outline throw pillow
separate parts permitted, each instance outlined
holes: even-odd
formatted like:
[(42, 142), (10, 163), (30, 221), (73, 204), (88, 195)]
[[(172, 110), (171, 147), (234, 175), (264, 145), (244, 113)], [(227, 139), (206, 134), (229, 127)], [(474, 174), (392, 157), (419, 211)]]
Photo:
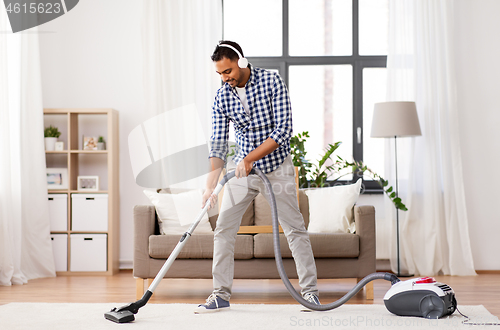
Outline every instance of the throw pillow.
[[(144, 190), (145, 195), (147, 196), (155, 207), (158, 217), (159, 225), (161, 234), (168, 235), (181, 235), (186, 232), (199, 215), (201, 210), (202, 189), (198, 189), (190, 191), (176, 194), (163, 193), (159, 193), (149, 190)], [(205, 213), (200, 222), (192, 234), (213, 234), (207, 213)]]
[(362, 180), (360, 179), (354, 184), (322, 188), (308, 189), (304, 191), (309, 200), (309, 220), (308, 231), (314, 233), (355, 233), (355, 224), (353, 220), (352, 209), (359, 196)]

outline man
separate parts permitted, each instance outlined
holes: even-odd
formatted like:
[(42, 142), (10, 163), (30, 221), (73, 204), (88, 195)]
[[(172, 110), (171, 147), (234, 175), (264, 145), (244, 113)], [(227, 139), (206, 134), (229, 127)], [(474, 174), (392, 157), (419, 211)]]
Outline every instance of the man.
[(295, 261), (303, 297), (312, 303), (320, 304), (318, 297), (316, 268), (309, 238), (297, 201), (294, 167), (290, 155), (290, 140), (292, 132), (292, 118), (291, 107), (287, 89), (282, 79), (277, 73), (252, 66), (243, 57), (243, 52), (237, 43), (229, 41), (221, 41), (216, 47), (212, 57), (217, 72), (225, 84), (217, 92), (212, 111), (212, 135), (210, 139), (210, 159), (212, 170), (207, 180), (206, 190), (202, 199), (202, 208), (210, 197), (210, 209), (214, 206), (218, 197), (212, 194), (216, 186), (228, 152), (228, 143), (229, 122), (233, 122), (236, 137), (237, 149), (232, 165), (228, 165), (228, 172), (234, 168), (236, 178), (227, 183), (214, 235), (213, 276), (214, 290), (205, 303), (195, 308), (195, 313), (207, 313), (228, 309), (234, 275), (234, 245), (242, 217), (248, 206), (260, 191), (268, 198), (265, 188), (257, 176), (248, 176), (254, 165), (265, 173), (271, 182), (275, 194), (279, 220), (286, 236)]

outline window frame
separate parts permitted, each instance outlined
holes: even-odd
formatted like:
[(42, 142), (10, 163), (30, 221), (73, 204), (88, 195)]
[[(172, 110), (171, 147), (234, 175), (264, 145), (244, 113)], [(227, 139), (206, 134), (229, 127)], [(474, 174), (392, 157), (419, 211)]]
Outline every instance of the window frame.
[[(282, 56), (270, 56), (246, 57), (254, 66), (270, 69), (278, 69), (287, 86), (289, 85), (289, 70), (290, 66), (308, 65), (336, 65), (347, 64), (352, 66), (353, 74), (353, 84), (352, 88), (353, 102), (353, 126), (352, 133), (353, 148), (352, 152), (354, 160), (363, 161), (363, 138), (365, 131), (363, 124), (363, 68), (383, 68), (387, 67), (387, 55), (359, 55), (359, 4), (358, 0), (352, 0), (352, 55), (344, 56), (290, 56), (289, 51), (289, 0), (282, 0)], [(383, 193), (382, 188), (374, 180), (363, 180), (365, 192)], [(354, 174), (351, 181), (341, 181), (347, 183), (353, 183), (358, 177)], [(358, 141), (357, 128), (361, 128), (361, 136)], [(327, 186), (333, 185), (334, 181), (327, 181)], [(366, 128), (368, 135), (371, 128)]]

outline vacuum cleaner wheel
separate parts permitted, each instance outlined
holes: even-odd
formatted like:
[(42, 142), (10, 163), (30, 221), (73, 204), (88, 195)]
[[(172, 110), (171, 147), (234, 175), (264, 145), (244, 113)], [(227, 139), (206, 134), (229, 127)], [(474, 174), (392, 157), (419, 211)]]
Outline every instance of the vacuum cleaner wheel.
[(423, 297), (420, 302), (420, 310), (422, 314), (422, 317), (430, 319), (437, 319), (443, 316), (445, 312), (445, 305), (442, 299), (440, 299), (436, 294), (430, 294)]

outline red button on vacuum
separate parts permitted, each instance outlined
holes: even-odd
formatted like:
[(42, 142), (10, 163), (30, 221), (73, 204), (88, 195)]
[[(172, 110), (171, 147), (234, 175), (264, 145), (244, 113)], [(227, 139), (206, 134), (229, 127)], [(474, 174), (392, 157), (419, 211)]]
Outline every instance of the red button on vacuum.
[(437, 281), (432, 277), (425, 277), (417, 279), (416, 284), (429, 283), (434, 283)]

